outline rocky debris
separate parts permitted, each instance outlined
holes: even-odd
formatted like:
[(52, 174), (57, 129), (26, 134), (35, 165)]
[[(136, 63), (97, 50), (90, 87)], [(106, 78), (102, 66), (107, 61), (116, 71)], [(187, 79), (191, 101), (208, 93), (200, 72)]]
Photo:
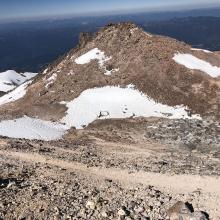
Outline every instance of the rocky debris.
[(86, 207), (93, 210), (96, 208), (96, 204), (94, 202), (90, 201), (89, 201), (86, 203)]
[(208, 120), (166, 120), (155, 124), (150, 125), (147, 129), (146, 136), (148, 138), (154, 139), (154, 140), (168, 144), (182, 145), (184, 147), (192, 151), (195, 150), (204, 150), (208, 146), (219, 147), (220, 139), (219, 133), (220, 133), (220, 121)]
[[(49, 142), (37, 141), (15, 140), (8, 140), (7, 147), (0, 149), (12, 152), (23, 152), (25, 159), (28, 155), (33, 153), (35, 160), (16, 160), (12, 157), (8, 156), (1, 156), (0, 165), (0, 178), (2, 182), (0, 190), (0, 218), (5, 219), (21, 218), (42, 219), (88, 219), (95, 220), (100, 219), (151, 220), (160, 220), (169, 219), (168, 213), (172, 213), (172, 205), (177, 203), (177, 201), (183, 201), (187, 197), (194, 206), (201, 207), (200, 210), (204, 210), (201, 205), (202, 195), (201, 191), (177, 194), (163, 191), (154, 186), (136, 185), (125, 186), (111, 178), (102, 178), (94, 176), (90, 173), (82, 172), (77, 168), (73, 170), (63, 166), (66, 163), (76, 160), (80, 164), (100, 168), (102, 168), (105, 160), (112, 155), (108, 160), (112, 160), (111, 168), (118, 168), (127, 169), (134, 172), (138, 164), (138, 170), (145, 171), (145, 164), (150, 162), (150, 166), (154, 167), (153, 164), (158, 162), (158, 158), (151, 157), (151, 161), (142, 150), (136, 158), (137, 149), (130, 144), (128, 150), (118, 147), (118, 143), (115, 145), (117, 152), (111, 151), (107, 144), (105, 148), (101, 148), (93, 141), (71, 143), (66, 140)], [(186, 213), (194, 220), (208, 219), (206, 215), (196, 210)], [(44, 156), (48, 158), (44, 163), (39, 162), (38, 156)], [(175, 163), (179, 163), (181, 169), (187, 161), (178, 162), (179, 158), (175, 158)], [(158, 156), (164, 153), (157, 150)], [(59, 159), (60, 166), (56, 163), (52, 164)], [(205, 209), (209, 214), (213, 210)], [(134, 159), (131, 164), (130, 155)], [(169, 162), (166, 153), (166, 161)], [(136, 159), (139, 163), (133, 163)], [(185, 203), (179, 204), (185, 207)], [(211, 168), (207, 165), (206, 170)], [(171, 171), (167, 168), (166, 173)], [(122, 145), (126, 144), (121, 142)]]
[[(73, 131), (75, 135), (66, 137), (67, 140), (54, 141), (45, 145), (43, 141), (10, 140), (6, 149), (18, 150), (36, 152), (42, 155), (50, 156), (56, 158), (85, 164), (89, 167), (98, 167), (128, 169), (130, 173), (138, 171), (165, 173), (205, 175), (220, 175), (220, 153), (219, 126), (218, 122), (211, 121), (177, 120), (171, 120), (157, 119), (153, 120), (137, 119), (132, 119), (128, 120), (117, 120), (99, 121), (84, 130)], [(112, 143), (120, 146), (116, 150), (111, 148)], [(125, 144), (130, 146), (134, 149), (130, 152), (130, 148), (123, 147)], [(96, 140), (101, 138), (105, 143), (98, 143)], [(158, 153), (158, 146), (161, 146), (163, 150)], [(140, 154), (138, 146), (141, 146), (142, 150)], [(59, 146), (59, 148), (54, 148), (50, 146)]]
[[(4, 168), (8, 165), (1, 162), (1, 175), (5, 176), (10, 175), (25, 176), (24, 182), (22, 183), (21, 187), (17, 185), (12, 188), (4, 188), (0, 190), (0, 219), (24, 218), (37, 219), (89, 219), (93, 220), (106, 218), (107, 219), (116, 219), (120, 216), (120, 219), (149, 219), (149, 215), (153, 219), (165, 217), (166, 213), (165, 211), (168, 206), (164, 201), (169, 201), (171, 197), (159, 191), (152, 186), (146, 187), (131, 187), (131, 189), (127, 189), (115, 181), (99, 180), (95, 178), (88, 177), (83, 174), (73, 172), (48, 165), (26, 163), (19, 161), (10, 161), (11, 165), (8, 170)], [(19, 170), (22, 165), (26, 166), (27, 170)], [(28, 171), (28, 175), (24, 174)]]
[[(81, 145), (77, 147), (82, 153), (75, 155), (71, 155), (63, 154), (63, 158), (68, 158), (72, 160), (85, 163), (89, 166), (100, 166), (108, 168), (114, 167), (115, 168), (127, 169), (131, 172), (140, 171), (164, 173), (189, 174), (200, 175), (220, 175), (220, 148), (219, 121), (177, 120), (153, 119), (139, 119), (111, 120), (106, 121), (102, 120), (98, 121), (81, 132), (79, 137), (76, 132), (74, 136), (68, 136), (72, 141), (80, 140)], [(143, 151), (142, 154), (134, 154), (118, 143), (123, 143), (132, 146), (141, 146)], [(109, 145), (108, 142), (112, 142), (119, 146), (123, 153), (118, 154), (113, 150), (107, 150)], [(73, 142), (65, 144), (60, 141), (60, 146), (75, 149), (76, 147)], [(101, 145), (93, 142), (92, 138), (103, 139), (106, 143)], [(163, 155), (156, 150), (160, 145), (165, 153)], [(148, 143), (154, 144), (148, 150)], [(74, 143), (80, 143), (78, 141)], [(145, 150), (147, 151), (145, 155)]]
[(7, 188), (17, 187), (22, 183), (23, 179), (10, 178), (2, 179), (0, 177), (0, 189)]
[(171, 220), (180, 220), (178, 219), (185, 220), (208, 220), (209, 218), (204, 213), (200, 212), (194, 212), (193, 207), (188, 203), (186, 203), (179, 201), (171, 207), (168, 211), (168, 215), (170, 219)]

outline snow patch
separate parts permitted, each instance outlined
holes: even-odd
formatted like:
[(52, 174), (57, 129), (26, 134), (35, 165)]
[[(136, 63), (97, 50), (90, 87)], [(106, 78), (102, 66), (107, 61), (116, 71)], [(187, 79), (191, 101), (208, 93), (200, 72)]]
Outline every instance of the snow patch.
[(31, 81), (29, 81), (19, 86), (11, 92), (10, 92), (7, 94), (1, 97), (0, 98), (0, 105), (1, 105), (15, 101), (25, 96), (26, 92), (26, 88), (33, 82)]
[(48, 83), (44, 86), (48, 89), (50, 85), (51, 85), (56, 81), (57, 77), (57, 73), (53, 73), (52, 76), (47, 79), (46, 78), (46, 83)]
[(47, 141), (59, 139), (64, 135), (68, 128), (68, 127), (60, 123), (56, 123), (48, 121), (26, 117), (23, 117), (18, 119), (12, 120), (1, 121), (0, 124), (0, 135), (2, 136), (6, 136), (12, 138), (22, 138), (32, 140), (34, 139), (39, 140), (43, 140)]
[(110, 76), (113, 72), (116, 72), (120, 70), (118, 69), (107, 70), (106, 66), (103, 64), (113, 58), (111, 57), (107, 57), (104, 52), (99, 50), (98, 48), (95, 48), (86, 53), (76, 59), (75, 58), (75, 63), (79, 64), (81, 65), (90, 63), (93, 60), (98, 60), (98, 62), (100, 69), (104, 69), (104, 75)]
[(206, 53), (213, 53), (213, 52), (208, 50), (196, 48), (191, 48), (192, 51), (202, 51)]
[(161, 117), (173, 119), (176, 118), (193, 118), (200, 119), (200, 117), (196, 115), (189, 117), (187, 112), (185, 108), (181, 106), (172, 107), (158, 103), (143, 94), (137, 90), (133, 89), (130, 84), (130, 87), (124, 88), (108, 86), (101, 88), (88, 89), (81, 93), (79, 97), (70, 102), (67, 102), (66, 105), (68, 109), (67, 114), (62, 120), (66, 124), (71, 127), (72, 126), (78, 129), (81, 129), (85, 127), (89, 124), (97, 119), (116, 118), (142, 117)]
[(93, 49), (81, 56), (76, 59), (75, 60), (76, 63), (79, 64), (83, 65), (84, 64), (90, 63), (91, 60), (98, 60), (99, 65), (102, 67), (103, 67), (105, 62), (111, 59), (111, 57), (106, 57), (104, 52), (101, 51), (97, 48), (95, 48)]
[(48, 72), (48, 68), (46, 68), (43, 72), (43, 74), (46, 74)]
[(16, 71), (12, 70), (7, 70), (9, 71), (1, 72), (0, 75), (0, 91), (4, 92), (8, 92), (14, 89), (18, 86), (29, 80), (37, 75), (37, 73), (26, 72), (24, 73), (17, 73)]
[(151, 38), (152, 36), (152, 35), (146, 32), (145, 31), (145, 35), (146, 35)]
[(179, 64), (183, 65), (187, 68), (194, 70), (198, 70), (202, 71), (206, 73), (212, 77), (215, 78), (220, 76), (220, 67), (214, 66), (209, 63), (206, 61), (200, 59), (190, 54), (182, 54), (178, 53), (180, 54), (175, 54), (175, 57), (174, 55), (173, 60)]

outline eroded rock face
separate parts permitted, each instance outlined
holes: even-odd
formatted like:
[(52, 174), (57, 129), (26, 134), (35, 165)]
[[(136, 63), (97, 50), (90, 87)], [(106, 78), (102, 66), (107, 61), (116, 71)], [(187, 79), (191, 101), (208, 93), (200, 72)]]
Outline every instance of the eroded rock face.
[(79, 38), (79, 47), (83, 48), (84, 46), (85, 48), (86, 44), (92, 40), (93, 36), (91, 33), (87, 33), (83, 32), (84, 33), (80, 33)]

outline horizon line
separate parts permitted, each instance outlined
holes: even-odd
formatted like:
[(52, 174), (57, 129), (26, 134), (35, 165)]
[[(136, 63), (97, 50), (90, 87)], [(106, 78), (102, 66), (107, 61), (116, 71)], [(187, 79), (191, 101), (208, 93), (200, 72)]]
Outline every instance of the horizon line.
[(217, 4), (207, 7), (207, 5), (199, 6), (201, 7), (194, 7), (185, 5), (185, 7), (181, 6), (177, 7), (174, 6), (173, 8), (167, 7), (160, 8), (156, 7), (152, 8), (144, 8), (146, 9), (141, 8), (133, 10), (132, 9), (124, 10), (104, 11), (97, 13), (100, 11), (93, 12), (72, 14), (57, 14), (33, 16), (22, 16), (10, 18), (4, 18), (0, 19), (0, 24), (3, 23), (28, 22), (41, 21), (49, 19), (53, 19), (56, 20), (61, 19), (65, 19), (89, 17), (98, 17), (111, 16), (124, 15), (128, 15), (146, 13), (150, 14), (153, 13), (161, 13), (184, 12), (198, 10), (209, 10), (211, 9), (216, 10), (220, 9), (220, 3), (217, 3)]

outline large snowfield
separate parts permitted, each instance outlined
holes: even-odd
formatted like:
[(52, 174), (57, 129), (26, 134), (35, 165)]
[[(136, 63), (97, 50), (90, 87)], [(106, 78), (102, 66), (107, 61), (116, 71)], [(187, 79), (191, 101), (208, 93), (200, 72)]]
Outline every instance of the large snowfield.
[(18, 86), (29, 80), (37, 75), (37, 73), (32, 73), (28, 72), (22, 73), (18, 73), (13, 70), (7, 70), (9, 71), (1, 72), (0, 75), (0, 91), (4, 92), (8, 92), (14, 89)]
[[(66, 103), (67, 109), (68, 107), (67, 114), (63, 119), (62, 122), (66, 123), (68, 126), (72, 126), (78, 129), (80, 129), (86, 126), (97, 119), (116, 118), (142, 117), (164, 117), (173, 119), (182, 118), (190, 118), (187, 113), (184, 107), (180, 106), (174, 107), (167, 106), (160, 103), (157, 103), (143, 94), (139, 91), (130, 86), (124, 88), (107, 86), (102, 88), (95, 88), (86, 90), (77, 98), (70, 102)], [(193, 116), (193, 118), (199, 118), (199, 116)]]
[(209, 63), (206, 61), (200, 59), (190, 54), (182, 54), (178, 53), (180, 54), (175, 54), (175, 57), (174, 55), (173, 60), (179, 64), (183, 65), (187, 68), (194, 70), (199, 70), (206, 73), (212, 77), (215, 78), (220, 76), (220, 67), (214, 66)]

